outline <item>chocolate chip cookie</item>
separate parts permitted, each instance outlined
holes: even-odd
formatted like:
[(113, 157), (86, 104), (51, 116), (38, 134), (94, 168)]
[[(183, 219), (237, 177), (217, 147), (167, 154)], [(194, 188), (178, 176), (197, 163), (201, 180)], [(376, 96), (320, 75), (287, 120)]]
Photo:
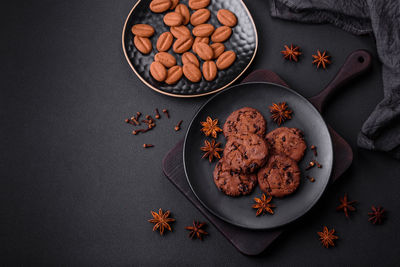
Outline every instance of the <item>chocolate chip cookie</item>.
[(246, 173), (253, 173), (258, 169), (265, 164), (268, 154), (268, 147), (267, 143), (265, 139), (255, 134), (242, 134), (238, 135), (234, 135), (230, 136), (225, 146), (223, 156), (224, 154), (224, 160), (222, 166), (223, 170), (231, 170), (235, 172)]
[(303, 137), (303, 133), (300, 129), (294, 128), (281, 127), (272, 131), (266, 135), (266, 139), (270, 146), (271, 154), (284, 154), (298, 162), (302, 159), (303, 156), (306, 149), (306, 144)]
[(253, 190), (257, 183), (257, 174), (242, 174), (227, 170), (222, 170), (223, 160), (220, 160), (216, 165), (213, 173), (214, 181), (219, 190), (229, 196), (237, 197), (237, 196), (250, 194)]
[(223, 132), (225, 137), (227, 138), (231, 135), (236, 134), (240, 134), (251, 133), (256, 134), (260, 136), (264, 136), (266, 129), (266, 122), (264, 118), (261, 113), (257, 110), (253, 108), (249, 107), (245, 107), (231, 113), (227, 119), (223, 127)]
[(298, 187), (300, 183), (300, 171), (296, 161), (286, 156), (281, 154), (282, 155), (272, 155), (265, 166), (259, 170), (257, 176), (258, 180), (261, 190), (275, 197), (283, 197), (287, 195), (292, 194)]

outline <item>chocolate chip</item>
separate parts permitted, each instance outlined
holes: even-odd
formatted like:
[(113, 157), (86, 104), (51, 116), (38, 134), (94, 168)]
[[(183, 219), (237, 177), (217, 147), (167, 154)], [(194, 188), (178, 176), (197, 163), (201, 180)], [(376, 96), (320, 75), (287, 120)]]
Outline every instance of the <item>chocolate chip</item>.
[(251, 163), (249, 167), (252, 169), (254, 169), (258, 167), (258, 164), (256, 163)]
[(249, 190), (247, 185), (245, 184), (240, 184), (238, 188), (240, 189), (238, 190), (244, 193), (247, 193), (248, 191)]

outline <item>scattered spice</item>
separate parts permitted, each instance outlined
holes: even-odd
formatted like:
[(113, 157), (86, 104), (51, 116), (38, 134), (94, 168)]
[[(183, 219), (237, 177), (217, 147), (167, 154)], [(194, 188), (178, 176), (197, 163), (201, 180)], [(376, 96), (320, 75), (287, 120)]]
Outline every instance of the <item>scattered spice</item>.
[(255, 196), (254, 201), (257, 203), (252, 205), (252, 208), (257, 209), (256, 216), (259, 216), (260, 214), (264, 215), (267, 212), (271, 214), (274, 214), (274, 211), (271, 209), (276, 207), (275, 205), (270, 203), (272, 199), (272, 195), (268, 195), (268, 198), (267, 198), (264, 193), (261, 198), (256, 198)]
[(155, 116), (156, 119), (160, 119), (161, 116), (160, 116), (158, 108), (156, 108), (155, 111), (156, 115)]
[(271, 117), (278, 125), (279, 126), (285, 121), (292, 118), (292, 110), (288, 109), (288, 104), (287, 106), (286, 102), (282, 102), (277, 104), (276, 103), (272, 103), (272, 106), (269, 107), (271, 114), (272, 114)]
[(347, 192), (342, 199), (341, 197), (340, 200), (341, 204), (335, 209), (338, 211), (343, 210), (345, 214), (346, 217), (349, 218), (348, 211), (353, 211), (357, 210), (351, 205), (353, 204), (357, 202), (358, 201), (348, 201)]
[(317, 151), (317, 147), (314, 145), (313, 145), (310, 147), (313, 152), (315, 157), (318, 155)]
[(136, 126), (140, 125), (139, 118), (141, 114), (142, 113), (138, 112), (137, 111), (136, 116), (132, 116), (129, 120), (129, 118), (124, 120), (126, 121), (125, 122), (130, 124)]
[(151, 223), (154, 223), (153, 231), (159, 230), (161, 236), (164, 232), (164, 229), (169, 229), (167, 230), (172, 231), (171, 226), (168, 224), (176, 220), (172, 218), (169, 218), (170, 212), (168, 209), (164, 214), (163, 212), (161, 208), (160, 207), (158, 214), (156, 212), (152, 211), (151, 212), (153, 219), (147, 220)]
[(325, 226), (324, 225), (323, 232), (317, 232), (320, 238), (319, 238), (322, 244), (325, 248), (329, 248), (327, 247), (331, 246), (335, 247), (334, 240), (339, 239), (339, 237), (334, 235), (335, 231), (335, 229), (327, 230), (329, 229)]
[(214, 138), (216, 138), (218, 133), (218, 132), (222, 132), (222, 130), (218, 125), (218, 119), (214, 119), (214, 120), (209, 116), (208, 115), (205, 122), (201, 122), (201, 125), (204, 127), (200, 130), (206, 135), (204, 136), (210, 136), (210, 135)]
[(155, 146), (152, 144), (143, 144), (143, 148), (150, 148)]
[[(136, 115), (129, 118), (125, 119), (125, 122), (135, 126), (137, 126), (141, 125), (141, 122), (146, 124), (147, 126), (147, 128), (145, 129), (141, 129), (133, 130), (131, 134), (136, 135), (140, 133), (144, 133), (156, 127), (155, 121), (152, 117), (151, 115), (146, 115), (144, 120), (139, 121), (139, 119), (142, 114), (141, 112), (136, 112)], [(156, 110), (156, 116), (158, 115), (159, 119), (160, 117), (157, 107)]]
[(202, 239), (204, 235), (208, 235), (208, 233), (201, 228), (204, 226), (206, 226), (206, 223), (201, 223), (193, 221), (193, 226), (189, 226), (185, 227), (185, 229), (190, 231), (189, 236), (192, 240), (195, 236), (197, 239), (204, 240)]
[(170, 117), (169, 113), (167, 109), (163, 109), (162, 111), (165, 115), (166, 113), (167, 118), (171, 118)]
[(384, 215), (385, 211), (382, 207), (378, 206), (377, 208), (374, 206), (371, 207), (372, 211), (367, 214), (371, 217), (367, 220), (374, 224), (381, 224), (385, 216)]
[(331, 57), (325, 53), (327, 52), (325, 50), (321, 55), (321, 53), (318, 49), (317, 51), (317, 55), (312, 55), (312, 56), (314, 59), (312, 63), (315, 64), (317, 64), (317, 68), (319, 68), (322, 64), (323, 69), (326, 69), (326, 65), (331, 64), (331, 61), (327, 58)]
[(315, 166), (315, 162), (314, 161), (310, 161), (308, 165), (305, 169), (306, 170), (308, 170), (314, 167)]
[(290, 48), (286, 45), (284, 45), (285, 50), (281, 51), (281, 52), (284, 56), (284, 58), (290, 60), (290, 61), (294, 60), (296, 63), (298, 60), (298, 55), (299, 57), (302, 53), (299, 51), (300, 47), (296, 46), (294, 48), (292, 43), (290, 47)]
[(201, 157), (204, 158), (208, 157), (209, 159), (210, 164), (214, 158), (214, 157), (220, 159), (221, 157), (219, 153), (219, 151), (223, 151), (223, 149), (219, 147), (221, 144), (220, 142), (216, 143), (214, 139), (210, 142), (207, 140), (204, 141), (205, 145), (206, 146), (201, 147), (201, 150), (205, 152), (207, 152)]
[(179, 131), (182, 123), (183, 121), (184, 120), (180, 120), (176, 126), (174, 127), (175, 131)]
[(311, 182), (315, 182), (315, 178), (313, 177), (307, 176), (307, 177), (310, 181)]

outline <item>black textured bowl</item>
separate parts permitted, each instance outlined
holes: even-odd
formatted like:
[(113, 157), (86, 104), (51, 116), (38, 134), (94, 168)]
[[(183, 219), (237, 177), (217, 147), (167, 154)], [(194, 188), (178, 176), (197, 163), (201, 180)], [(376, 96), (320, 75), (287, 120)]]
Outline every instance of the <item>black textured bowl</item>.
[[(221, 92), (213, 97), (203, 105), (194, 117), (188, 129), (185, 140), (183, 152), (183, 162), (187, 179), (194, 193), (201, 203), (212, 213), (222, 219), (232, 224), (251, 229), (269, 229), (279, 227), (294, 221), (304, 215), (308, 210), (312, 208), (322, 195), (328, 184), (332, 169), (333, 159), (333, 152), (332, 143), (327, 126), (320, 114), (309, 101), (291, 89), (276, 84), (256, 82), (258, 83), (246, 83), (234, 86)], [(293, 118), (281, 126), (299, 128), (304, 132), (307, 145), (316, 145), (318, 149), (318, 161), (322, 164), (323, 168), (315, 168), (305, 171), (308, 162), (314, 158), (313, 154), (308, 148), (303, 159), (299, 164), (302, 176), (299, 188), (292, 195), (282, 198), (274, 198), (272, 203), (276, 205), (274, 216), (269, 214), (256, 217), (256, 210), (252, 209), (253, 197), (260, 197), (262, 193), (258, 185), (250, 195), (233, 198), (226, 195), (218, 190), (213, 180), (213, 171), (217, 160), (211, 164), (205, 159), (201, 158), (203, 153), (200, 149), (206, 139), (211, 140), (202, 133), (200, 122), (205, 120), (208, 116), (219, 119), (221, 127), (231, 112), (246, 106), (258, 109), (263, 115), (267, 122), (267, 133), (277, 127), (276, 123), (272, 122), (268, 108), (271, 103), (286, 101), (294, 113)], [(224, 134), (219, 134), (218, 141), (225, 144)], [(311, 183), (305, 176), (308, 175), (315, 177), (315, 182)]]
[[(213, 81), (209, 82), (204, 79), (197, 83), (190, 82), (184, 76), (176, 85), (169, 85), (158, 82), (152, 78), (149, 71), (150, 65), (156, 52), (156, 43), (159, 36), (165, 31), (169, 31), (169, 27), (163, 24), (163, 17), (165, 13), (157, 14), (152, 12), (149, 8), (149, 4), (152, 0), (139, 0), (132, 9), (127, 18), (124, 26), (122, 38), (123, 48), (124, 53), (127, 60), (132, 69), (144, 83), (154, 90), (163, 94), (178, 97), (195, 97), (210, 94), (222, 90), (238, 79), (250, 65), (257, 51), (258, 40), (256, 28), (253, 20), (245, 4), (240, 0), (212, 0), (208, 8), (211, 12), (211, 17), (208, 23), (212, 24), (216, 27), (220, 26), (216, 16), (218, 9), (227, 9), (235, 13), (238, 19), (238, 23), (233, 29), (232, 36), (224, 44), (227, 50), (232, 50), (237, 54), (237, 58), (235, 62), (230, 68), (218, 72), (217, 78)], [(139, 23), (151, 24), (156, 30), (155, 34), (151, 39), (153, 46), (152, 52), (148, 55), (144, 55), (137, 50), (133, 43), (134, 36), (131, 32), (131, 27)], [(172, 47), (168, 52), (174, 55), (177, 59), (178, 65), (181, 65), (181, 55), (174, 53)], [(179, 2), (188, 5), (188, 0), (182, 1)], [(191, 30), (194, 27), (189, 24)]]

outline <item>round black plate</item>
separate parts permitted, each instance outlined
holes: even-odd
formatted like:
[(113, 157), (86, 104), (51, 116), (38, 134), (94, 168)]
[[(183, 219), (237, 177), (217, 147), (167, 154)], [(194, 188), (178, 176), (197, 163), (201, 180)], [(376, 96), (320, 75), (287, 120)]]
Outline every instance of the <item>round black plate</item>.
[[(252, 18), (244, 3), (240, 0), (212, 0), (208, 8), (211, 12), (211, 17), (208, 23), (210, 23), (217, 27), (220, 26), (216, 16), (218, 9), (228, 9), (235, 13), (238, 19), (238, 24), (233, 29), (232, 37), (224, 43), (226, 50), (232, 50), (237, 54), (237, 58), (234, 64), (229, 68), (223, 71), (219, 71), (217, 77), (214, 81), (208, 82), (203, 78), (199, 83), (193, 83), (184, 78), (174, 85), (169, 85), (158, 82), (152, 78), (149, 72), (150, 65), (156, 53), (156, 42), (160, 34), (170, 29), (163, 22), (163, 18), (164, 14), (156, 14), (151, 12), (149, 8), (149, 4), (152, 0), (139, 0), (132, 9), (125, 23), (122, 36), (123, 50), (126, 58), (132, 69), (144, 83), (154, 90), (167, 95), (178, 97), (195, 97), (210, 94), (222, 90), (231, 84), (241, 76), (251, 63), (256, 53), (257, 49), (258, 40), (256, 28)], [(153, 50), (150, 54), (146, 55), (141, 54), (133, 44), (133, 40), (134, 36), (131, 32), (131, 27), (139, 23), (144, 23), (152, 25), (156, 30), (155, 34), (151, 39), (153, 46)], [(172, 47), (168, 52), (174, 55), (177, 59), (178, 65), (181, 65), (181, 55), (174, 53)], [(179, 2), (188, 5), (188, 0), (181, 1)], [(189, 24), (189, 29), (194, 28)]]
[[(327, 185), (331, 174), (333, 159), (333, 150), (329, 131), (322, 117), (310, 102), (294, 91), (285, 87), (269, 83), (246, 83), (228, 88), (213, 97), (203, 105), (194, 117), (186, 134), (183, 152), (184, 169), (189, 183), (194, 193), (201, 203), (212, 213), (222, 219), (234, 225), (252, 229), (269, 229), (285, 225), (295, 220), (306, 213), (319, 200)], [(315, 144), (318, 148), (318, 161), (324, 166), (320, 168), (314, 168), (305, 172), (306, 164), (314, 157), (312, 152), (308, 149), (303, 159), (299, 164), (302, 174), (302, 179), (298, 190), (291, 195), (280, 199), (274, 197), (273, 202), (276, 206), (274, 215), (255, 216), (256, 210), (252, 209), (253, 197), (260, 197), (262, 193), (258, 186), (251, 195), (234, 198), (227, 196), (218, 190), (213, 181), (213, 171), (216, 161), (211, 164), (206, 160), (201, 158), (203, 154), (199, 147), (204, 146), (204, 140), (208, 138), (200, 131), (201, 127), (200, 122), (205, 120), (207, 116), (219, 119), (221, 128), (227, 117), (232, 111), (246, 106), (256, 108), (263, 114), (267, 121), (267, 132), (278, 127), (270, 118), (270, 113), (268, 108), (271, 104), (286, 101), (294, 113), (293, 119), (286, 122), (281, 126), (300, 128), (304, 133), (308, 146)], [(316, 178), (314, 183), (309, 182), (305, 176), (306, 174)], [(224, 134), (219, 134), (218, 141), (225, 144)]]

